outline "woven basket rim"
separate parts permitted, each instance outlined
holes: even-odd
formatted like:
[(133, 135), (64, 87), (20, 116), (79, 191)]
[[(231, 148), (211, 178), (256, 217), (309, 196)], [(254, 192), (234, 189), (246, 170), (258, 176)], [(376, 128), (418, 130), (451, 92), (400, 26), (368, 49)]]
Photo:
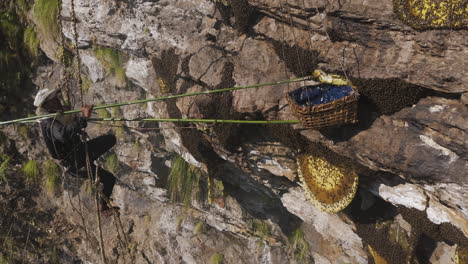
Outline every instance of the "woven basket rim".
[[(348, 101), (350, 102), (355, 101), (357, 101), (360, 95), (357, 89), (354, 85), (336, 85), (339, 86), (349, 86), (353, 89), (351, 94), (336, 100), (327, 103), (316, 105), (310, 105), (302, 106), (298, 105), (294, 100), (293, 101), (290, 94), (298, 89), (302, 89), (303, 87), (298, 88), (292, 91), (288, 91), (286, 96), (288, 101), (289, 105), (293, 107), (295, 112), (318, 112), (322, 110), (323, 109), (327, 109), (327, 110), (334, 105), (342, 104)], [(322, 84), (318, 84), (316, 85), (312, 85), (312, 87), (317, 87), (321, 85)]]

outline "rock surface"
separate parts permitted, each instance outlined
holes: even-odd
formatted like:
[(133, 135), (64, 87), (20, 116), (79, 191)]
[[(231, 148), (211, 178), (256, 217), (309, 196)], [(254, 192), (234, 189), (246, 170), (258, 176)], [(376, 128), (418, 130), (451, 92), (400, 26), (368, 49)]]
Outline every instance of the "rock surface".
[[(453, 263), (456, 246), (468, 244), (468, 180), (468, 116), (464, 68), (466, 30), (440, 30), (416, 31), (397, 20), (391, 1), (281, 1), (259, 0), (217, 1), (198, 0), (162, 1), (134, 1), (62, 0), (63, 35), (71, 52), (74, 44), (79, 49), (84, 90), (72, 83), (75, 107), (83, 103), (104, 104), (283, 80), (308, 75), (317, 67), (352, 79), (360, 92), (359, 123), (317, 131), (288, 126), (256, 126), (229, 124), (115, 122), (89, 125), (87, 132), (92, 137), (110, 132), (118, 136), (118, 145), (98, 162), (115, 173), (118, 180), (112, 198), (120, 208), (120, 217), (103, 218), (102, 229), (108, 263), (221, 263), (299, 263), (371, 263), (376, 253), (390, 263), (404, 263), (411, 260), (421, 263)], [(286, 84), (127, 106), (96, 113), (101, 117), (150, 118), (206, 118), (259, 120), (296, 119), (283, 95), (307, 82)], [(39, 194), (31, 199), (46, 208), (70, 230), (63, 238), (66, 243), (59, 249), (62, 263), (101, 263), (99, 235), (93, 195), (88, 180), (64, 179), (52, 196), (38, 183)], [(296, 176), (296, 156), (303, 153), (314, 154), (357, 168), (360, 178), (358, 192), (352, 203), (342, 212), (335, 214), (320, 211), (307, 201)], [(28, 124), (26, 132), (19, 126), (1, 127), (0, 150), (12, 156), (16, 169), (9, 170), (9, 177), (25, 178), (20, 166), (28, 160), (36, 160), (42, 164), (48, 158), (35, 124)], [(39, 29), (44, 64), (36, 70), (35, 83), (38, 87), (59, 87), (65, 65), (59, 65), (55, 52), (58, 46)], [(201, 175), (189, 202), (175, 201), (168, 188), (178, 156)], [(78, 43), (73, 41), (72, 2), (77, 19)], [(33, 251), (24, 260), (41, 259), (42, 250)], [(0, 194), (12, 187), (1, 180)], [(11, 203), (11, 199), (3, 197), (0, 205)], [(117, 165), (107, 159), (115, 154)], [(9, 236), (2, 223), (2, 236)]]

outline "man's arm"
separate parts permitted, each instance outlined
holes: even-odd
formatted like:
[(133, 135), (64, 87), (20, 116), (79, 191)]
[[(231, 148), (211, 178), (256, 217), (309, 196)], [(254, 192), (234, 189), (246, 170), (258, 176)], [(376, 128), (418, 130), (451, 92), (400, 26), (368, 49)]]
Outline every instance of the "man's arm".
[(85, 117), (80, 117), (75, 118), (72, 122), (71, 122), (67, 124), (63, 124), (57, 120), (53, 120), (51, 126), (51, 133), (53, 138), (63, 143), (65, 143), (70, 140), (76, 135), (80, 133), (82, 129), (87, 127), (87, 121)]
[(81, 130), (87, 127), (87, 119), (90, 117), (93, 106), (91, 105), (86, 105), (82, 107), (82, 116), (74, 118), (72, 122), (65, 124), (59, 123), (61, 122), (56, 122), (52, 124), (52, 134), (55, 139), (64, 143), (67, 141), (72, 139), (77, 134), (81, 133)]

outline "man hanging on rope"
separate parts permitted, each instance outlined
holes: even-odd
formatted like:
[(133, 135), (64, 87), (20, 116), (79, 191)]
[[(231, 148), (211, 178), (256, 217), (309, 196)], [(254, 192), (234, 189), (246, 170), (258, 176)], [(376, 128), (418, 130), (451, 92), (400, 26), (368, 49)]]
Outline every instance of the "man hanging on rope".
[[(40, 120), (40, 125), (47, 149), (53, 158), (59, 160), (62, 165), (67, 168), (69, 173), (74, 176), (80, 175), (79, 171), (84, 168), (87, 169), (87, 154), (88, 156), (91, 175), (94, 180), (96, 176), (96, 168), (100, 182), (103, 186), (102, 194), (106, 197), (102, 197), (100, 203), (100, 210), (105, 215), (110, 215), (118, 207), (109, 208), (107, 204), (112, 193), (115, 182), (115, 178), (113, 174), (95, 165), (94, 161), (113, 147), (117, 141), (115, 135), (103, 135), (85, 142), (79, 137), (84, 133), (83, 129), (87, 127), (87, 119), (91, 116), (92, 105), (84, 105), (81, 110), (81, 115), (59, 115), (49, 118)], [(36, 114), (42, 114), (59, 113), (67, 110), (62, 104), (60, 100), (60, 90), (43, 89), (39, 91), (35, 98), (34, 104), (37, 108)]]

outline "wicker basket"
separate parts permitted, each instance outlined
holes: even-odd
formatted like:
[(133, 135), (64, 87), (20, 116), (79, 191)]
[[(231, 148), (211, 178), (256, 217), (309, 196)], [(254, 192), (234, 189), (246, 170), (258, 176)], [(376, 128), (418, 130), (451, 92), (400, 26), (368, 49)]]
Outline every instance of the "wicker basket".
[[(322, 128), (336, 126), (358, 122), (357, 110), (357, 106), (359, 95), (355, 87), (351, 86), (353, 92), (349, 95), (327, 103), (316, 105), (304, 105), (306, 106), (299, 105), (291, 98), (291, 92), (286, 95), (288, 102), (294, 113), (300, 120), (305, 128), (319, 129)], [(319, 88), (322, 84), (311, 86), (313, 87)]]

